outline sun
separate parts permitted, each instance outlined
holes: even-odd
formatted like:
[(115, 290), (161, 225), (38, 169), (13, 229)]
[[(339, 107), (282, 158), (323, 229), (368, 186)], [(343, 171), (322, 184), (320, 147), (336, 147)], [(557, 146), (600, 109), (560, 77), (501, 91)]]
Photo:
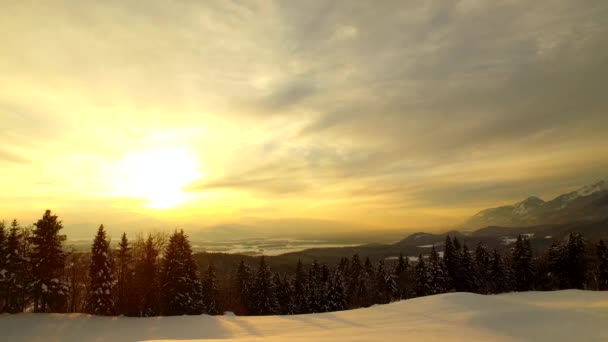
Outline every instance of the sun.
[(154, 150), (139, 150), (126, 153), (115, 168), (116, 175), (113, 180), (113, 193), (120, 196), (143, 199), (147, 201), (147, 207), (154, 209), (168, 209), (173, 208), (189, 200), (192, 196), (183, 191), (184, 187), (203, 176), (198, 170), (197, 160), (193, 155), (182, 149), (158, 149)]

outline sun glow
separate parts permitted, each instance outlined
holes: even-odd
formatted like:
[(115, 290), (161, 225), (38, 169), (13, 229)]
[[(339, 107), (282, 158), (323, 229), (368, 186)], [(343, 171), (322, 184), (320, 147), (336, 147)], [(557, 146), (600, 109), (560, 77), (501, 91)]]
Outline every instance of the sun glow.
[(171, 209), (191, 199), (193, 195), (183, 192), (184, 187), (203, 176), (198, 170), (197, 159), (183, 149), (160, 149), (156, 150), (133, 151), (126, 153), (115, 170), (117, 174), (113, 180), (113, 195), (143, 199), (147, 201), (147, 207), (154, 209)]

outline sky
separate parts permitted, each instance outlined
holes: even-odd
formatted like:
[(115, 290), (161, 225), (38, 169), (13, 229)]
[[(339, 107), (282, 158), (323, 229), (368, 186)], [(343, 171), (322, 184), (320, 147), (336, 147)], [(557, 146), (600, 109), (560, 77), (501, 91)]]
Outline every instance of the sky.
[(546, 199), (608, 177), (608, 95), (608, 2), (602, 0), (542, 1), (134, 1), (54, 1), (0, 0), (0, 190), (0, 219), (34, 222), (48, 207), (58, 214), (66, 227), (89, 230), (100, 223), (119, 229), (144, 229), (163, 226), (206, 227), (231, 223), (272, 226), (274, 222), (307, 222), (304, 229), (324, 230), (330, 221), (345, 229), (447, 229), (484, 208), (515, 202), (534, 194)]

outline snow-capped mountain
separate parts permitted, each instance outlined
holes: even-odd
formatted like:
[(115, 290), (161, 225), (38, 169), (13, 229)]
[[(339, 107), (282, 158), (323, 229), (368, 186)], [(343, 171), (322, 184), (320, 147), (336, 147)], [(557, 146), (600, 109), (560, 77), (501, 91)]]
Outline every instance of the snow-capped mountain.
[(561, 195), (550, 201), (543, 201), (540, 197), (532, 196), (520, 202), (510, 205), (487, 209), (478, 213), (465, 222), (463, 227), (472, 228), (477, 228), (489, 226), (523, 226), (554, 223), (563, 223), (582, 220), (594, 220), (608, 217), (608, 183), (605, 179), (596, 183), (582, 187), (575, 191)]

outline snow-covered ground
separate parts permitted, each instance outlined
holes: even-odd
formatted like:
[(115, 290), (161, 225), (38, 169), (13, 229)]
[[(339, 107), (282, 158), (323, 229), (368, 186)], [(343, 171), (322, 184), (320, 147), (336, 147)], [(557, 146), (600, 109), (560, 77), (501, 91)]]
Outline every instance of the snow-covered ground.
[(471, 341), (608, 341), (608, 292), (592, 292), (570, 290), (555, 292), (531, 292), (486, 296), (464, 293), (453, 293), (415, 299), (364, 309), (332, 313), (292, 316), (240, 317), (230, 315), (213, 317), (207, 316), (159, 317), (153, 318), (97, 317), (80, 314), (36, 314), (0, 315), (0, 340), (5, 341), (168, 341), (183, 340), (259, 341)]

